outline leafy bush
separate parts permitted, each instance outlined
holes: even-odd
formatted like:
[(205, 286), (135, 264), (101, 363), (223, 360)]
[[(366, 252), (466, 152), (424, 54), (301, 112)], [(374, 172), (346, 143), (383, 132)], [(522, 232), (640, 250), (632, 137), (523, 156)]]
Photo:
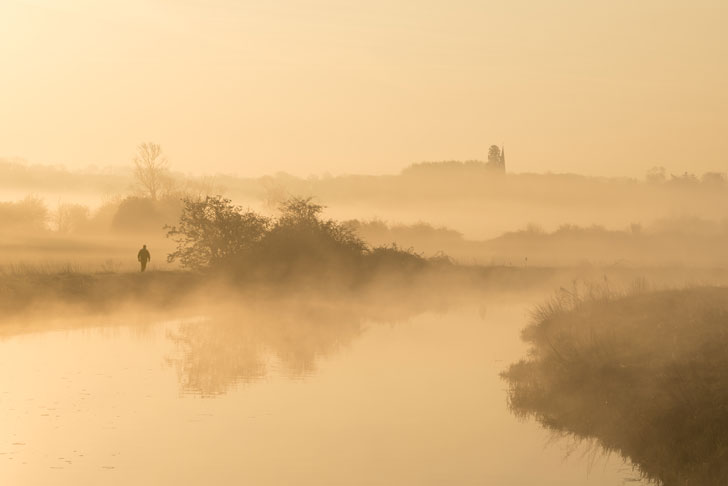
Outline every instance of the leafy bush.
[(294, 274), (299, 277), (326, 276), (342, 283), (346, 281), (353, 282), (367, 274), (366, 270), (377, 270), (384, 267), (402, 270), (415, 270), (423, 267), (428, 261), (411, 250), (403, 250), (396, 246), (369, 249), (351, 226), (321, 216), (324, 207), (307, 198), (293, 197), (281, 204), (279, 217), (272, 220), (251, 211), (245, 211), (219, 195), (201, 200), (185, 199), (179, 225), (169, 228), (168, 234), (177, 244), (177, 250), (168, 256), (168, 262), (179, 260), (183, 267), (194, 269), (218, 267), (240, 276), (258, 275), (273, 280), (286, 278)]
[(203, 267), (218, 266), (238, 257), (259, 242), (268, 229), (270, 223), (269, 219), (250, 211), (244, 211), (239, 207), (232, 204), (230, 200), (218, 195), (199, 200), (183, 198), (183, 207), (178, 226), (168, 227), (167, 236), (177, 243), (176, 251), (167, 256), (170, 263), (178, 259), (184, 267), (198, 269)]
[(282, 262), (295, 265), (319, 264), (326, 262), (332, 263), (359, 258), (367, 249), (366, 245), (351, 228), (335, 221), (321, 219), (323, 206), (313, 203), (310, 198), (292, 197), (280, 205), (281, 214), (263, 238), (256, 251), (257, 261), (271, 263)]

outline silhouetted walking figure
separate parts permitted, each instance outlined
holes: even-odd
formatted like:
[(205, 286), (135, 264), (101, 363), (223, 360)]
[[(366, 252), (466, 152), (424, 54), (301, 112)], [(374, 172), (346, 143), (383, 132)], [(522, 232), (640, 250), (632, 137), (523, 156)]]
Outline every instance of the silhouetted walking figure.
[(143, 248), (139, 250), (138, 255), (138, 261), (140, 262), (141, 266), (141, 272), (144, 272), (146, 268), (147, 264), (151, 259), (151, 256), (149, 251), (147, 250), (146, 245), (143, 245)]

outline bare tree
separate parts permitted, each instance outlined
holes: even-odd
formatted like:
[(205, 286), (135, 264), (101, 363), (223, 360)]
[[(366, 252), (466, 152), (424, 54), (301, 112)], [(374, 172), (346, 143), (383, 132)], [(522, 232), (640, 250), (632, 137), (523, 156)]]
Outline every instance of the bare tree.
[(135, 167), (134, 173), (137, 183), (146, 195), (147, 195), (153, 200), (157, 200), (163, 188), (168, 182), (168, 163), (166, 157), (163, 156), (160, 145), (152, 142), (143, 142), (137, 148), (137, 152), (133, 159)]

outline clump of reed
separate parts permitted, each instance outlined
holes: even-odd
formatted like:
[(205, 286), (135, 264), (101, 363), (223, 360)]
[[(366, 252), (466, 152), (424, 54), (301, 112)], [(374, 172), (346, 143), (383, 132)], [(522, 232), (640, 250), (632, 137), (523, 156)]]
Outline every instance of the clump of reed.
[(512, 365), (502, 375), (509, 385), (509, 407), (520, 417), (532, 417), (557, 434), (580, 440), (596, 440), (606, 451), (618, 453), (635, 464), (644, 478), (666, 485), (698, 484), (707, 485), (727, 484), (728, 478), (728, 343), (728, 287), (709, 287), (648, 291), (645, 282), (639, 282), (631, 289), (612, 290), (603, 285), (592, 293), (563, 289), (551, 300), (535, 309), (532, 322), (522, 335), (531, 345), (528, 358)]

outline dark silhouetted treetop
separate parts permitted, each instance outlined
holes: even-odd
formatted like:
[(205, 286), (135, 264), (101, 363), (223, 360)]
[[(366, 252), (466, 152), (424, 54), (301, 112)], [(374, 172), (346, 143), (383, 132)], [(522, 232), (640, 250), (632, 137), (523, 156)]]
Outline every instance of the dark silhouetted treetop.
[(281, 215), (278, 221), (278, 225), (305, 224), (315, 224), (317, 223), (324, 208), (324, 206), (312, 202), (312, 197), (302, 198), (304, 197), (292, 197), (281, 203), (279, 207)]
[(218, 196), (208, 196), (203, 200), (196, 200), (189, 198), (183, 198), (183, 207), (178, 226), (168, 227), (167, 236), (177, 243), (177, 249), (167, 257), (169, 262), (179, 260), (183, 267), (196, 269), (220, 265), (248, 250), (261, 239), (270, 225), (270, 219), (250, 211), (244, 211), (238, 206), (233, 205), (231, 200)]
[(359, 257), (367, 250), (366, 244), (361, 240), (350, 226), (331, 220), (326, 220), (320, 217), (324, 206), (312, 202), (312, 198), (292, 197), (280, 205), (281, 214), (262, 240), (259, 249), (263, 257), (283, 261), (298, 261), (302, 260), (317, 261), (331, 260), (343, 257)]

